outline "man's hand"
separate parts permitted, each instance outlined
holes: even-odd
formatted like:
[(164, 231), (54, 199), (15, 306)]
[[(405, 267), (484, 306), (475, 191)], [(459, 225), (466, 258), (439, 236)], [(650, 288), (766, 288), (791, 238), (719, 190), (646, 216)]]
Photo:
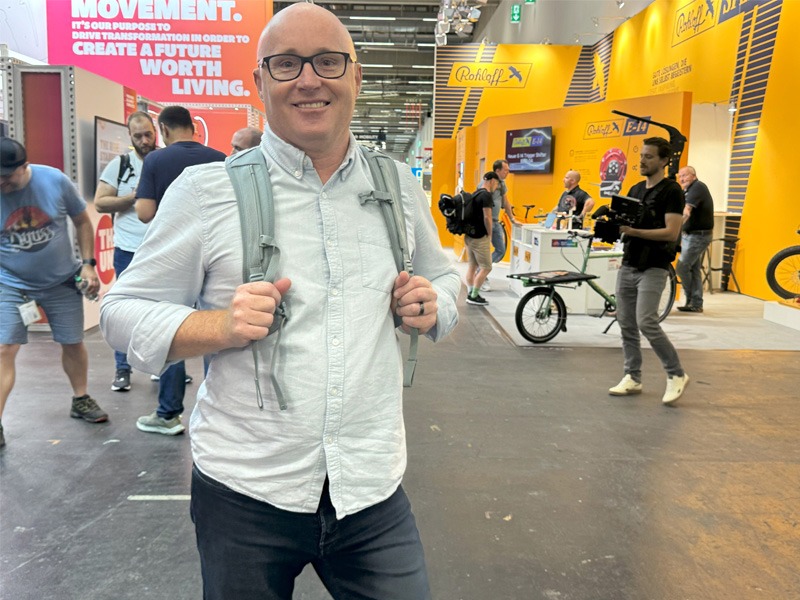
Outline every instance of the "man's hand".
[(291, 282), (287, 277), (273, 283), (267, 282), (254, 282), (243, 284), (237, 287), (228, 309), (225, 325), (225, 334), (228, 339), (227, 347), (243, 347), (251, 342), (265, 338), (268, 334), (274, 322), (274, 313), (281, 301), (282, 296), (290, 289)]
[(100, 281), (98, 276), (94, 267), (90, 265), (83, 265), (80, 274), (81, 279), (88, 282), (88, 287), (86, 291), (86, 295), (90, 296), (99, 292), (100, 288)]
[(436, 323), (438, 307), (438, 295), (428, 280), (420, 276), (410, 277), (408, 273), (404, 271), (399, 273), (394, 283), (391, 306), (393, 313), (402, 318), (402, 329), (408, 333), (413, 328), (418, 328), (420, 335), (428, 332)]

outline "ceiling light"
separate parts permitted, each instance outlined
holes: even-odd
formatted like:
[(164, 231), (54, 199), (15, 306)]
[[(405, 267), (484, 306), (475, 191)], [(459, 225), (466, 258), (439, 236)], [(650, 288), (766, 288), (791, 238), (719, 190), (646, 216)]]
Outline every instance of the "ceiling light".
[(576, 43), (580, 43), (580, 36), (579, 34), (575, 34), (574, 42)]
[(433, 65), (412, 65), (412, 68), (419, 69), (433, 69), (436, 67)]
[(425, 22), (435, 22), (438, 20), (435, 18), (423, 18), (422, 21)]
[(731, 99), (728, 110), (729, 113), (734, 114), (737, 110), (736, 100), (735, 99)]
[(599, 27), (599, 19), (596, 17), (592, 17), (592, 19), (591, 19), (594, 26), (595, 27)]
[(545, 45), (551, 45), (551, 41), (549, 37), (545, 37), (542, 41), (542, 44)]
[(373, 64), (359, 63), (361, 64), (363, 68), (393, 68), (393, 65), (389, 64)]
[(350, 16), (349, 19), (352, 20), (378, 21), (394, 21), (397, 19), (394, 17), (390, 17), (368, 16)]
[(435, 42), (437, 46), (443, 46), (447, 45), (447, 38), (446, 34), (438, 34), (438, 32), (435, 36)]
[(625, 4), (625, 0), (616, 0), (616, 3), (618, 7), (618, 9), (622, 9), (623, 8)]
[(357, 41), (353, 44), (364, 46), (393, 46), (396, 44), (393, 42), (381, 42), (361, 41)]
[(433, 47), (437, 44), (433, 43), (423, 43), (419, 42), (418, 41), (417, 46), (422, 47)]

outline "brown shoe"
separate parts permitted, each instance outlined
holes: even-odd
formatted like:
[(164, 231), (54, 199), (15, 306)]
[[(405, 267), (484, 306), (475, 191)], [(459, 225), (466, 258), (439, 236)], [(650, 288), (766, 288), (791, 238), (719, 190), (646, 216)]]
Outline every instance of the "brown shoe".
[(81, 397), (73, 397), (70, 417), (75, 418), (81, 418), (88, 422), (95, 423), (104, 422), (108, 420), (108, 413), (107, 415), (88, 394)]

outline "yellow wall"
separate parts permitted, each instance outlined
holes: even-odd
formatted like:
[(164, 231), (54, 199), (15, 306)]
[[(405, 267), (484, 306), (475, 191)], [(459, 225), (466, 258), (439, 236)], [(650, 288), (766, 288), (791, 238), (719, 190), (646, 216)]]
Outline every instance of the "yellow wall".
[[(800, 224), (800, 203), (794, 197), (792, 176), (797, 170), (789, 153), (793, 149), (791, 131), (797, 119), (794, 107), (798, 86), (795, 70), (798, 54), (795, 42), (800, 38), (800, 0), (657, 0), (641, 13), (620, 26), (615, 33), (610, 53), (599, 44), (593, 48), (594, 87), (600, 67), (608, 67), (608, 79), (598, 79), (606, 101), (562, 108), (578, 67), (586, 58), (579, 47), (498, 45), (490, 59), (485, 52), (475, 54), (478, 60), (507, 64), (519, 62), (532, 67), (525, 87), (484, 86), (479, 95), (467, 88), (457, 122), (466, 127), (459, 137), (465, 169), (465, 187), (475, 189), (481, 157), (488, 167), (494, 159), (505, 155), (505, 130), (550, 125), (554, 127), (555, 149), (553, 175), (510, 175), (508, 192), (514, 206), (533, 203), (548, 211), (558, 200), (563, 172), (574, 167), (583, 174), (582, 187), (597, 199), (600, 158), (612, 141), (577, 137), (576, 131), (592, 119), (606, 119), (613, 107), (678, 127), (690, 140), (691, 104), (726, 103), (733, 97), (740, 109), (744, 100), (758, 95), (755, 73), (760, 52), (775, 47), (766, 54), (771, 60), (762, 110), (754, 115), (739, 110), (734, 119), (734, 133), (750, 127), (758, 135), (746, 169), (731, 167), (731, 184), (725, 197), (715, 199), (718, 207), (727, 206), (741, 215), (739, 248), (733, 266), (743, 292), (760, 298), (775, 299), (765, 280), (766, 264), (776, 251), (800, 241), (795, 231)], [(434, 181), (449, 182), (452, 192), (456, 175), (456, 152), (434, 140)], [(637, 138), (620, 139), (630, 167), (623, 191), (633, 183)], [(778, 27), (756, 36), (756, 15), (763, 27), (767, 15), (780, 16)], [(743, 62), (748, 89), (737, 76), (737, 54), (742, 44), (745, 49)], [(470, 102), (479, 97), (473, 120), (469, 121), (467, 94)], [(648, 135), (666, 135), (663, 129), (651, 127)], [(453, 239), (444, 232), (442, 242), (447, 246)], [(731, 156), (720, 156), (725, 163)], [(440, 103), (435, 106), (438, 119)]]

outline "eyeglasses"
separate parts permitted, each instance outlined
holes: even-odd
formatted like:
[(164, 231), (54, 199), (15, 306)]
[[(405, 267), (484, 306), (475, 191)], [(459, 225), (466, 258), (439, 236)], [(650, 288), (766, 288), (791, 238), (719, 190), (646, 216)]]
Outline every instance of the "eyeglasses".
[(290, 81), (299, 77), (305, 64), (310, 63), (314, 71), (320, 78), (333, 79), (341, 78), (345, 74), (348, 62), (352, 60), (349, 54), (344, 52), (323, 52), (309, 57), (303, 57), (292, 54), (278, 54), (265, 57), (260, 60), (260, 68), (266, 67), (271, 77), (278, 81)]

